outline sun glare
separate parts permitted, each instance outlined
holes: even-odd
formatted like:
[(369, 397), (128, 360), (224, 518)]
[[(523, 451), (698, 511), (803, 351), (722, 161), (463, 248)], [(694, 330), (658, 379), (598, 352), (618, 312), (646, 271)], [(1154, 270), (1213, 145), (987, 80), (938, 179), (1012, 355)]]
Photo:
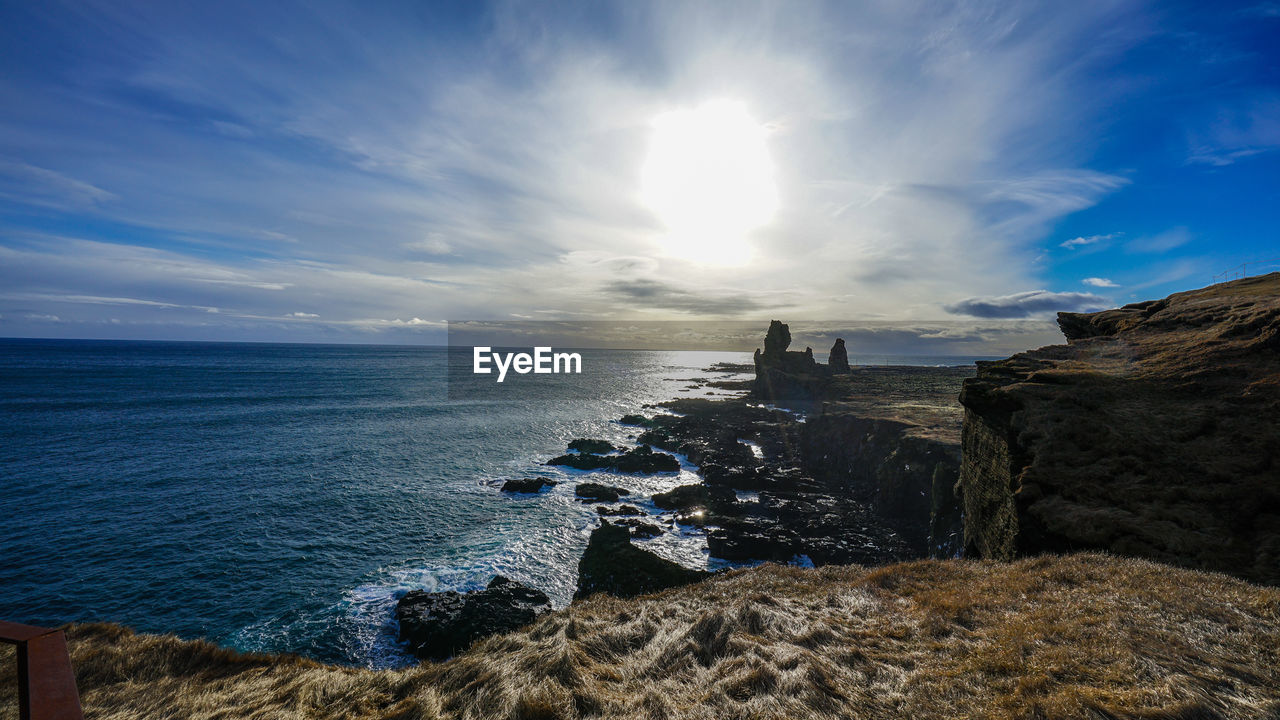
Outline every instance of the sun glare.
[(642, 200), (668, 228), (666, 243), (669, 254), (699, 262), (721, 264), (742, 264), (749, 254), (746, 239), (749, 232), (770, 222), (777, 211), (777, 198), (772, 165), (765, 142), (767, 131), (749, 115), (743, 103), (717, 99), (693, 109), (671, 111), (654, 118), (650, 149), (641, 173)]

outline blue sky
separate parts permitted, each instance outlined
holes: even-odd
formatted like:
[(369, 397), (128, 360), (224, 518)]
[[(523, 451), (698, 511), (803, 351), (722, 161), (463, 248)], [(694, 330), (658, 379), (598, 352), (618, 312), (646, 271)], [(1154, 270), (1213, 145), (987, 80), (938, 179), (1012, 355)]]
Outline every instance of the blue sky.
[[(1053, 338), (1044, 321), (1056, 311), (1103, 308), (1201, 286), (1239, 262), (1280, 258), (1280, 3), (1041, 2), (767, 3), (3, 3), (0, 20), (0, 336), (356, 342), (440, 342), (448, 319), (832, 319), (927, 325), (954, 324), (957, 336), (989, 338), (994, 353)], [(681, 255), (667, 220), (646, 204), (640, 178), (658, 118), (716, 101), (736, 102), (763, 131), (778, 205), (770, 220), (733, 243), (739, 262), (719, 264)], [(1026, 339), (1002, 340), (1010, 326), (1028, 331)]]

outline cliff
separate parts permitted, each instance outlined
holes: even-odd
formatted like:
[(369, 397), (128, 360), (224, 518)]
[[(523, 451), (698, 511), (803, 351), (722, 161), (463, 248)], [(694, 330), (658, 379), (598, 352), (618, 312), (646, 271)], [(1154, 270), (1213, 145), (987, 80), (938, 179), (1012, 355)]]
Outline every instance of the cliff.
[(1280, 272), (1091, 314), (1059, 314), (1059, 324), (1069, 344), (1043, 348), (979, 366), (977, 376), (965, 382), (960, 401), (965, 407), (961, 480), (966, 553), (999, 560), (1040, 553), (1096, 549), (1228, 573), (1259, 582), (1280, 584)]
[[(453, 660), (394, 671), (333, 667), (294, 657), (241, 654), (170, 636), (139, 635), (114, 625), (70, 626), (69, 646), (87, 716), (107, 720), (145, 717), (394, 719), (429, 718), (845, 718), (1260, 718), (1280, 715), (1280, 592), (1225, 577), (1128, 559), (1079, 554), (996, 564), (967, 561), (922, 561), (878, 568), (831, 567), (814, 570), (768, 566), (721, 575), (704, 582), (630, 600), (600, 595), (545, 615), (523, 630), (487, 638)], [(0, 683), (0, 714), (14, 709), (14, 689)]]

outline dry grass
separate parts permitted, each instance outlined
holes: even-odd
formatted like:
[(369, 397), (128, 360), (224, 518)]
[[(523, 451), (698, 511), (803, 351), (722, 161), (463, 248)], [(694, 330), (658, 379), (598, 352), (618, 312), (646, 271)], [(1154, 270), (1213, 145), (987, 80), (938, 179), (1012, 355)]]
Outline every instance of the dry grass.
[(599, 596), (545, 617), (522, 632), (491, 638), (450, 662), (389, 673), (329, 667), (301, 659), (237, 654), (200, 642), (139, 635), (108, 625), (78, 625), (69, 631), (85, 708), (96, 718), (841, 718), (1280, 718), (1280, 593), (1226, 577), (1088, 554), (1002, 564), (928, 560), (874, 569), (829, 567), (811, 571), (771, 566), (728, 574), (703, 583), (628, 601)]

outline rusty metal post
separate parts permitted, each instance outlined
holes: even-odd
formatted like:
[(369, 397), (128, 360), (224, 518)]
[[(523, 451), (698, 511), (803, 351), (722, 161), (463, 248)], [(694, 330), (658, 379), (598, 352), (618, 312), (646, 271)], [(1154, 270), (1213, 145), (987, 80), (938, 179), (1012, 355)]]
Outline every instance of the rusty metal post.
[(61, 630), (0, 621), (0, 642), (17, 645), (19, 712), (20, 720), (84, 720), (64, 635)]

